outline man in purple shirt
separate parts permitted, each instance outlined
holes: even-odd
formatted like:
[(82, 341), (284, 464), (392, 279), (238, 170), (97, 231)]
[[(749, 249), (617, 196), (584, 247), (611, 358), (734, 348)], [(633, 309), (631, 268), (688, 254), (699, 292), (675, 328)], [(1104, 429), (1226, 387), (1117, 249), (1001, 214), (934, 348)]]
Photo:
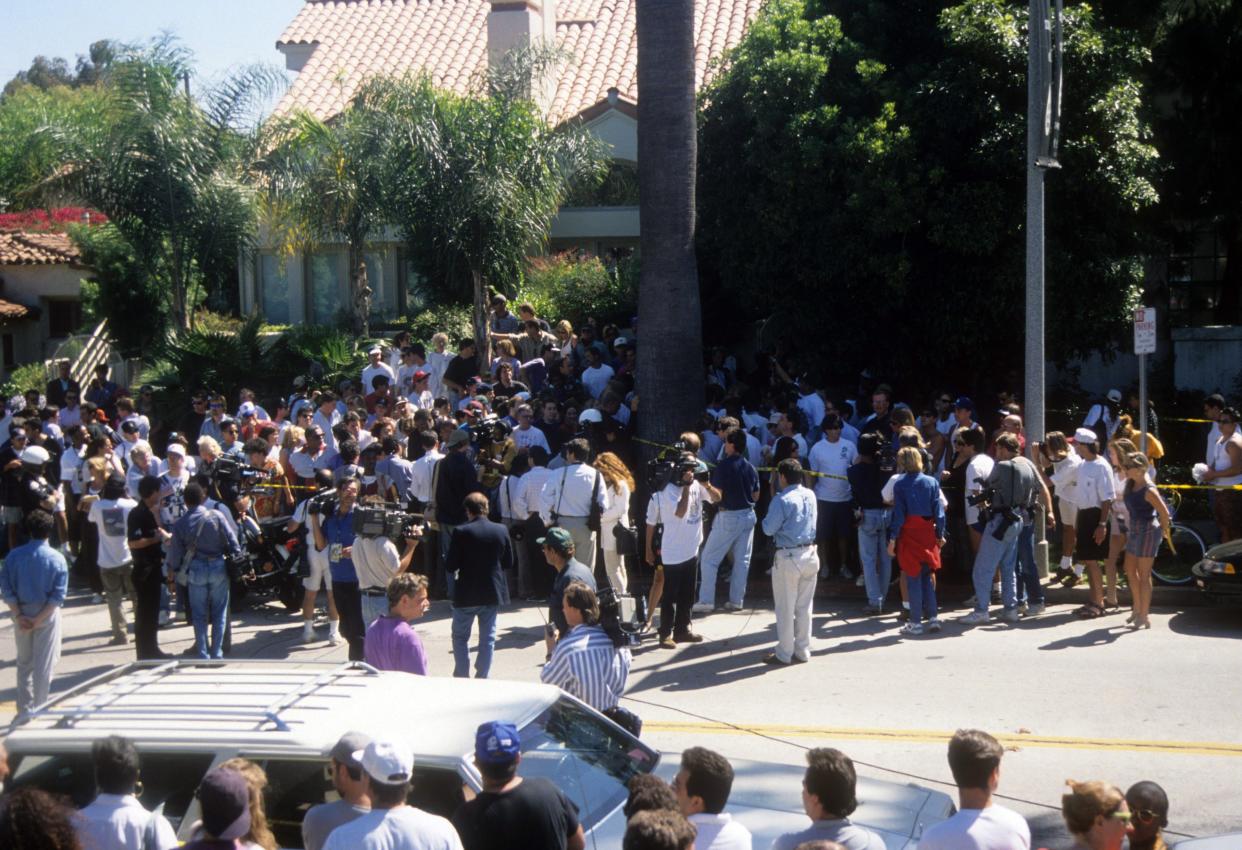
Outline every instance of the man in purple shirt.
[(389, 613), (376, 619), (365, 633), (365, 662), (381, 670), (400, 671), (427, 676), (428, 669), (426, 653), (420, 638), (409, 622), (421, 618), (429, 608), (426, 577), (418, 574), (402, 573), (392, 577), (387, 586), (387, 597), (389, 604)]

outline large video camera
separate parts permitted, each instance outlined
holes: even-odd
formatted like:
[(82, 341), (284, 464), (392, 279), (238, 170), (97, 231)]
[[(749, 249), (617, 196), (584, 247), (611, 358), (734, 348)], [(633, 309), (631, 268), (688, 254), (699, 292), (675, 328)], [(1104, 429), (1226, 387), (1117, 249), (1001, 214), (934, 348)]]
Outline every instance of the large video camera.
[(396, 541), (413, 535), (413, 531), (424, 524), (425, 518), (422, 514), (414, 514), (382, 505), (359, 505), (354, 506), (352, 514), (352, 529), (356, 535), (369, 538), (387, 537)]
[(329, 516), (337, 511), (337, 491), (335, 487), (316, 494), (306, 501), (306, 511), (307, 515)]
[(604, 586), (599, 589), (597, 596), (600, 613), (600, 625), (617, 648), (637, 645), (646, 621), (645, 610), (645, 600), (641, 597), (621, 596), (610, 586)]
[[(686, 442), (679, 441), (664, 450), (654, 459), (648, 462), (646, 472), (648, 485), (653, 493), (661, 491), (671, 482), (679, 482), (686, 471), (695, 472), (698, 468), (698, 463)], [(691, 456), (685, 457), (688, 452)]]
[(238, 488), (260, 484), (270, 479), (272, 475), (269, 471), (253, 467), (231, 456), (226, 455), (218, 457), (211, 465), (210, 472), (213, 483), (218, 486), (222, 484), (231, 484)]
[(468, 425), (467, 429), (473, 444), (484, 443), (496, 443), (503, 442), (512, 432), (511, 426), (494, 414), (489, 414), (477, 422)]

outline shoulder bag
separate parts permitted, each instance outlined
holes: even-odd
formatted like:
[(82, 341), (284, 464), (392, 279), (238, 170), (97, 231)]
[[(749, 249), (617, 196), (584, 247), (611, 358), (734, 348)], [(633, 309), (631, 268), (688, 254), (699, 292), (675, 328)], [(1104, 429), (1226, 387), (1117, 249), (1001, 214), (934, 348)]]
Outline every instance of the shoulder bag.
[(600, 488), (601, 474), (596, 470), (593, 485), (590, 506), (586, 524), (589, 530), (596, 533), (600, 533), (602, 526), (602, 506), (600, 503)]
[(437, 461), (432, 465), (431, 476), (430, 497), (424, 509), (425, 513), (426, 523), (429, 530), (438, 531), (440, 526), (436, 519), (436, 497), (438, 486), (438, 467), (443, 459)]

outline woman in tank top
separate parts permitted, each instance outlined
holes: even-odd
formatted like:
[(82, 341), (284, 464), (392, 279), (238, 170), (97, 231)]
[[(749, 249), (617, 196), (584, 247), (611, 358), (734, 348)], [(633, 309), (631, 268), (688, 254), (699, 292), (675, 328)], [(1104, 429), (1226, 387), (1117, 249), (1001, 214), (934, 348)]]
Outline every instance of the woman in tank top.
[[(1208, 471), (1203, 477), (1203, 483), (1224, 486), (1242, 484), (1242, 436), (1238, 432), (1238, 412), (1235, 408), (1227, 407), (1221, 411), (1218, 422), (1221, 435), (1213, 446)], [(1223, 489), (1215, 492), (1214, 517), (1220, 531), (1220, 541), (1225, 542), (1242, 537), (1242, 490)]]
[(1124, 462), (1126, 481), (1122, 492), (1128, 515), (1128, 532), (1125, 545), (1125, 570), (1132, 596), (1132, 612), (1127, 621), (1132, 629), (1150, 628), (1149, 617), (1152, 592), (1152, 566), (1163, 536), (1168, 532), (1170, 517), (1167, 507), (1157, 489), (1148, 479), (1149, 460), (1145, 454), (1136, 452), (1129, 455)]

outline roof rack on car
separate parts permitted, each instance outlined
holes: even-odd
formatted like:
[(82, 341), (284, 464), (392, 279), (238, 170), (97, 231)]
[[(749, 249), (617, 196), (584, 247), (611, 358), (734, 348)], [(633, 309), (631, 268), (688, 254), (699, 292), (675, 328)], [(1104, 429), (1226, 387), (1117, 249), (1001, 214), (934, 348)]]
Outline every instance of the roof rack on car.
[[(146, 702), (141, 705), (123, 705), (120, 701), (168, 680), (172, 674), (195, 668), (228, 667), (229, 674), (270, 675), (274, 663), (259, 660), (239, 661), (207, 660), (175, 660), (164, 662), (132, 662), (86, 682), (59, 696), (32, 712), (32, 718), (57, 718), (55, 728), (72, 728), (80, 721), (105, 717), (112, 719), (166, 718), (184, 713), (196, 720), (255, 721), (260, 729), (269, 724), (277, 731), (286, 732), (291, 730), (280, 713), (349, 673), (356, 672), (379, 675), (377, 669), (363, 662), (298, 662), (290, 669), (326, 667), (322, 672), (262, 707), (217, 708), (200, 705), (187, 706), (182, 702)], [(62, 708), (56, 707), (68, 698), (86, 693), (108, 684), (83, 705)]]

